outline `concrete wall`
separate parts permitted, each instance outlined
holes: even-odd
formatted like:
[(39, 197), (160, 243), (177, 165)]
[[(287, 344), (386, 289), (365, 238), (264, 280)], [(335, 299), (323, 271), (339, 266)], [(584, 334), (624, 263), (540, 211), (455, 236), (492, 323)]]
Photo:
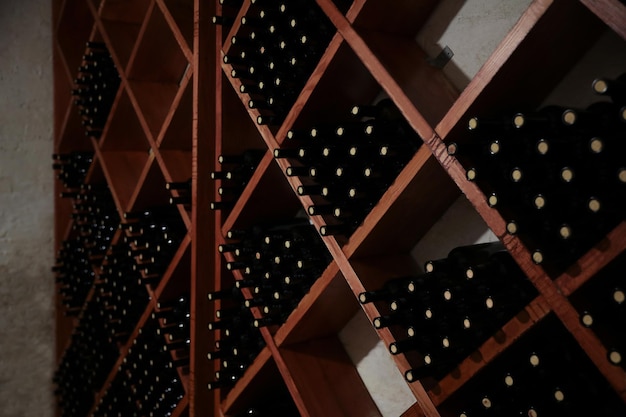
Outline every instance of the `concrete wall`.
[(0, 5), (0, 415), (7, 417), (53, 416), (53, 399), (51, 391), (51, 380), (54, 363), (53, 278), (50, 269), (53, 259), (53, 211), (52, 198), (53, 188), (51, 164), (53, 125), (52, 111), (51, 8), (49, 0), (1, 0)]

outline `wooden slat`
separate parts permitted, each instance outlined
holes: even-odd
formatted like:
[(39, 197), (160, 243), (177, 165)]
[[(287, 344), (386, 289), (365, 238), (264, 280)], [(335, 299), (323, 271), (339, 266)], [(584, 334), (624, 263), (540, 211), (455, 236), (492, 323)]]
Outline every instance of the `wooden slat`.
[(556, 279), (556, 283), (561, 292), (566, 296), (570, 295), (579, 288), (612, 260), (626, 249), (626, 222), (621, 222), (618, 226), (611, 231), (605, 238), (583, 256), (571, 267)]
[(144, 174), (145, 165), (152, 164), (153, 156), (143, 152), (137, 152), (133, 151), (125, 152), (115, 152), (103, 151), (98, 153), (100, 159), (102, 163), (103, 170), (117, 206), (121, 213), (129, 211), (131, 200), (140, 179)]
[(173, 83), (169, 83), (157, 81), (131, 80), (128, 87), (129, 96), (136, 110), (138, 118), (143, 127), (148, 133), (146, 135), (149, 141), (156, 143), (156, 138), (160, 135), (167, 117), (171, 117), (173, 110), (172, 105), (180, 90), (179, 84)]
[(504, 325), (496, 334), (490, 338), (473, 354), (460, 363), (457, 369), (445, 377), (433, 388), (429, 392), (434, 403), (439, 406), (442, 403), (459, 388), (466, 383), (479, 371), (510, 346), (550, 312), (548, 305), (541, 296), (534, 300), (521, 312)]
[[(204, 161), (202, 165), (207, 171), (217, 171), (218, 155), (223, 154), (224, 106), (224, 89), (228, 87), (223, 77), (221, 66), (222, 60), (222, 51), (221, 51), (223, 32), (221, 25), (214, 25), (214, 29), (211, 33), (212, 41), (210, 45), (212, 49), (212, 57), (208, 55), (204, 64), (211, 65), (211, 76), (205, 81), (207, 89), (212, 89), (214, 93), (212, 104), (214, 112), (214, 125), (206, 132), (214, 137), (211, 158)], [(213, 266), (204, 271), (209, 274), (207, 286), (210, 291), (222, 290), (222, 273), (225, 268), (221, 255), (216, 249), (223, 241), (221, 230), (222, 223), (226, 218), (225, 212), (218, 210), (212, 213), (210, 220), (212, 228), (211, 238), (214, 242), (215, 247), (207, 255), (207, 259), (211, 260)], [(210, 402), (209, 409), (212, 415), (224, 417), (221, 401), (221, 392), (216, 392), (206, 394)], [(215, 302), (208, 305), (207, 312), (211, 317), (215, 317), (217, 309), (221, 307), (221, 302)], [(217, 201), (218, 194), (215, 183), (207, 193), (208, 201)], [(220, 338), (220, 330), (214, 335), (209, 336), (207, 347), (213, 346), (214, 341)], [(220, 5), (216, 3), (215, 10), (215, 15), (221, 15), (222, 9)], [(197, 48), (198, 44), (194, 39), (194, 57), (198, 54)], [(217, 366), (211, 363), (208, 367), (211, 372), (215, 371)], [(231, 399), (231, 404), (237, 400)]]
[(116, 65), (120, 72), (124, 72), (128, 63), (141, 29), (141, 23), (131, 23), (102, 19), (100, 29), (103, 37), (109, 46), (109, 50)]
[(287, 218), (294, 217), (301, 207), (297, 199), (293, 194), (283, 174), (273, 161), (273, 156), (268, 151), (259, 164), (252, 177), (244, 189), (221, 229), (223, 235), (232, 228), (246, 228), (256, 223), (260, 220), (265, 221), (279, 220)]
[(193, 31), (194, 15), (193, 0), (155, 0), (161, 10), (173, 33), (180, 48), (191, 63), (193, 57), (193, 53), (192, 49), (193, 43)]
[(216, 159), (214, 141), (217, 115), (215, 93), (216, 68), (215, 60), (218, 55), (216, 48), (216, 32), (210, 22), (211, 16), (215, 15), (216, 1), (194, 0), (194, 16), (193, 31), (194, 35), (192, 68), (194, 76), (192, 80), (193, 95), (192, 102), (192, 177), (191, 244), (191, 344), (190, 359), (189, 412), (190, 416), (203, 416), (214, 415), (219, 401), (215, 393), (207, 393), (207, 385), (213, 367), (205, 357), (212, 340), (206, 327), (213, 312), (206, 294), (215, 288), (215, 264), (209, 261), (212, 255), (217, 253), (215, 237), (219, 230), (209, 209), (209, 204), (216, 192), (215, 185), (210, 178), (210, 172), (206, 164)]
[[(163, 127), (156, 139), (159, 150), (163, 151), (168, 149), (191, 152), (192, 146), (192, 103), (193, 93), (190, 79), (185, 78), (178, 93), (175, 97), (170, 111), (165, 119)], [(190, 77), (194, 75), (191, 68), (188, 72)]]
[(138, 37), (137, 43), (128, 65), (127, 74), (127, 79), (178, 84), (182, 77), (189, 60), (180, 47), (168, 23), (159, 7), (154, 7), (148, 11), (147, 19)]
[(165, 186), (165, 181), (162, 173), (153, 155), (152, 154), (148, 161), (144, 166), (142, 171), (136, 180), (134, 189), (124, 210), (129, 212), (137, 210), (139, 208), (144, 208), (167, 205), (170, 195)]
[(146, 34), (150, 20), (155, 8), (157, 7), (155, 3), (151, 1), (149, 3), (142, 22), (133, 45), (132, 46), (127, 62), (116, 62), (116, 65), (123, 69), (123, 78), (126, 82), (129, 77), (128, 77), (132, 69), (133, 65), (137, 58), (142, 40), (146, 37)]
[(594, 13), (607, 25), (621, 37), (626, 40), (626, 6), (618, 0), (579, 0)]
[(130, 99), (127, 88), (121, 85), (116, 97), (111, 108), (111, 112), (104, 127), (103, 136), (97, 144), (104, 151), (141, 151), (146, 152), (150, 149), (150, 144), (146, 137)]
[(425, 414), (424, 414), (419, 405), (420, 404), (416, 402), (403, 413), (402, 413), (401, 417), (424, 417)]

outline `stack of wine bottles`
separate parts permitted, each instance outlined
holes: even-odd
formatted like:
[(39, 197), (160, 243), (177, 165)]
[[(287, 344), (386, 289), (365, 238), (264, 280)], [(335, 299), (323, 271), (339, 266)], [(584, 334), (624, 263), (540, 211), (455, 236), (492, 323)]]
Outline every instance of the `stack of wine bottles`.
[(189, 294), (186, 293), (171, 300), (162, 300), (157, 303), (157, 308), (152, 314), (152, 318), (159, 321), (160, 327), (156, 331), (157, 334), (162, 336), (165, 342), (164, 349), (171, 353), (171, 360), (168, 367), (179, 368), (183, 371), (188, 371), (189, 361), (191, 332), (190, 331), (190, 311)]
[(174, 182), (170, 182), (166, 183), (166, 190), (170, 192), (172, 195), (169, 200), (170, 205), (182, 205), (186, 207), (190, 208), (192, 200), (191, 187), (191, 179), (190, 177), (187, 181)]
[(308, 219), (297, 218), (279, 223), (258, 225), (245, 230), (230, 230), (227, 237), (231, 243), (221, 244), (218, 248), (221, 253), (227, 254), (231, 260), (226, 263), (226, 269), (239, 272), (242, 278), (235, 283), (238, 288), (249, 288), (253, 298), (245, 301), (247, 305), (257, 307), (263, 311), (263, 318), (254, 320), (254, 326), (259, 327), (282, 324), (309, 289), (330, 263), (331, 257), (316, 231)]
[(612, 364), (626, 369), (626, 332), (622, 329), (626, 329), (626, 279), (624, 272), (626, 265), (626, 255), (622, 254), (575, 292), (570, 296), (570, 301), (579, 313), (580, 322), (584, 326), (592, 329), (607, 349), (607, 360)]
[(62, 183), (64, 188), (69, 192), (79, 190), (83, 183), (93, 160), (93, 152), (85, 152), (73, 151), (73, 152), (51, 155), (54, 161), (53, 165), (53, 169), (58, 172), (57, 177)]
[(223, 154), (218, 157), (218, 161), (223, 170), (210, 173), (213, 180), (220, 181), (220, 185), (217, 191), (220, 196), (220, 201), (211, 202), (210, 208), (213, 210), (226, 209), (230, 208), (234, 205), (253, 174), (265, 153), (265, 150), (253, 149), (249, 149), (239, 154)]
[(55, 392), (62, 412), (61, 417), (83, 417), (87, 415), (93, 403), (94, 396), (101, 388), (118, 357), (119, 351), (116, 344), (110, 343), (108, 338), (107, 325), (108, 320), (103, 313), (99, 304), (93, 298), (87, 305), (82, 316), (71, 337), (71, 343), (65, 352), (55, 373), (54, 381), (57, 386)]
[(129, 246), (128, 254), (135, 259), (134, 269), (139, 272), (144, 284), (158, 285), (187, 231), (185, 226), (176, 207), (169, 206), (157, 206), (139, 211), (125, 213), (123, 218), (127, 221), (120, 226), (126, 229), (124, 240)]
[(105, 186), (84, 185), (77, 191), (67, 192), (65, 196), (74, 198), (72, 235), (62, 242), (56, 261), (52, 269), (56, 274), (56, 281), (60, 284), (59, 289), (63, 303), (67, 309), (67, 314), (74, 315), (80, 312), (87, 295), (93, 284), (96, 276), (94, 266), (99, 266), (110, 245), (119, 223), (119, 218), (109, 189)]
[[(234, 19), (243, 3), (243, 0), (219, 0), (219, 3), (222, 8), (222, 15), (217, 15), (212, 18), (212, 23), (230, 27), (234, 23)], [(271, 5), (273, 7), (278, 7), (281, 12), (287, 11), (287, 4), (277, 2), (277, 3), (258, 0), (251, 0), (250, 3), (259, 7)], [(342, 13), (346, 13), (349, 8), (352, 4), (352, 0), (335, 0), (333, 2)], [(305, 3), (308, 0), (300, 0), (298, 1), (289, 2), (289, 7), (299, 7), (301, 3), (306, 7), (311, 7)], [(261, 18), (266, 14), (262, 13)]]
[[(611, 417), (626, 414), (626, 406), (579, 347), (576, 342), (553, 315), (549, 315), (512, 346), (484, 368), (458, 391), (453, 394), (442, 407), (448, 415), (456, 417), (511, 416), (586, 416)], [(545, 334), (550, 334), (550, 343), (546, 343)]]
[(75, 232), (81, 237), (84, 247), (91, 259), (96, 260), (101, 260), (109, 248), (113, 238), (119, 226), (120, 218), (110, 190), (106, 184), (84, 184), (79, 192), (74, 193), (70, 193), (74, 200), (74, 209), (72, 213), (74, 220), (72, 227)]
[[(231, 38), (229, 51), (223, 59), (232, 77), (241, 81), (240, 93), (248, 95), (248, 107), (258, 110), (257, 123), (261, 125), (280, 125), (284, 119), (326, 48), (335, 31), (334, 27), (316, 3), (311, 0), (303, 0), (278, 2), (263, 0), (254, 0), (242, 18), (236, 35)], [(218, 24), (225, 19), (213, 19)]]
[(264, 346), (265, 342), (258, 328), (253, 325), (254, 317), (245, 302), (245, 298), (239, 288), (233, 286), (221, 290), (209, 293), (208, 298), (211, 302), (220, 302), (220, 308), (216, 310), (216, 319), (208, 324), (209, 331), (215, 332), (215, 348), (207, 353), (207, 358), (215, 364), (215, 379), (208, 383), (208, 389), (227, 389), (234, 385), (253, 361)]
[(171, 357), (165, 346), (163, 337), (156, 333), (160, 326), (153, 320), (149, 319), (141, 330), (116, 373), (113, 380), (96, 406), (93, 415), (97, 417), (132, 416), (145, 416), (166, 417), (171, 416), (173, 412), (185, 395), (184, 387), (176, 370), (172, 364)]
[(75, 87), (71, 92), (75, 99), (75, 104), (78, 108), (82, 123), (86, 130), (86, 135), (98, 139), (101, 135), (120, 84), (120, 77), (113, 61), (104, 43), (98, 42), (87, 42), (85, 55), (83, 55), (83, 65), (78, 68), (78, 76), (74, 81)]
[(105, 256), (98, 279), (95, 284), (94, 302), (99, 306), (101, 315), (105, 318), (106, 329), (111, 343), (118, 343), (125, 344), (134, 330), (141, 315), (144, 311), (149, 301), (149, 296), (138, 272), (133, 269), (134, 263), (132, 258), (128, 256), (128, 246), (121, 243), (112, 246), (110, 252)]
[(365, 217), (378, 202), (380, 198), (422, 144), (421, 138), (409, 125), (390, 99), (382, 99), (375, 105), (355, 105), (351, 111), (351, 120), (344, 123), (319, 125), (307, 130), (289, 130), (283, 148), (273, 150), (275, 158), (288, 158), (292, 165), (286, 169), (286, 176), (299, 176), (303, 184), (297, 188), (297, 194), (310, 196), (315, 204), (308, 207), (308, 215), (323, 215), (327, 224), (320, 229), (321, 235), (350, 235), (362, 222)]
[(380, 310), (390, 312), (374, 319), (373, 323), (376, 328), (390, 327), (397, 340), (389, 345), (391, 354), (405, 354), (414, 368), (404, 373), (407, 381), (412, 382), (425, 377), (442, 378), (514, 316), (538, 294), (500, 242), (495, 242), (454, 248), (445, 259), (428, 261), (425, 266), (426, 272), (422, 275), (402, 277), (390, 280), (381, 289), (360, 293), (359, 298), (362, 303), (377, 302)]
[(58, 289), (61, 297), (61, 301), (65, 308), (65, 314), (74, 316), (79, 314), (82, 308), (87, 296), (95, 281), (96, 275), (87, 253), (80, 239), (78, 238), (68, 239), (63, 241), (56, 260), (56, 265), (52, 266), (52, 271), (56, 273), (56, 281), (59, 285)]
[(626, 80), (595, 79), (592, 90), (608, 96), (613, 100), (594, 103), (584, 110), (553, 106), (548, 106), (535, 111), (506, 114), (493, 117), (473, 117), (468, 121), (469, 137), (466, 142), (449, 144), (447, 152), (457, 157), (466, 168), (468, 180), (475, 181), (487, 197), (488, 204), (497, 209), (507, 222), (507, 232), (518, 235), (532, 253), (532, 261), (544, 265), (550, 275), (555, 276), (586, 252), (620, 221), (624, 219), (626, 195), (626, 143), (622, 140), (626, 130)]

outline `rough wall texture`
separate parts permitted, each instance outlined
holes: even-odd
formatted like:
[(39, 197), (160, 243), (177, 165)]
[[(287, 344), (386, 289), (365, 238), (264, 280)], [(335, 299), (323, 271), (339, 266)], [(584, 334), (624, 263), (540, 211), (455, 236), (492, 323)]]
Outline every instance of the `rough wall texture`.
[(53, 229), (52, 180), (51, 162), (53, 125), (52, 110), (51, 17), (49, 0), (1, 0), (0, 5), (0, 415), (7, 417), (53, 416), (53, 401), (51, 391), (51, 379), (54, 357), (53, 284), (50, 268), (53, 257), (52, 233)]

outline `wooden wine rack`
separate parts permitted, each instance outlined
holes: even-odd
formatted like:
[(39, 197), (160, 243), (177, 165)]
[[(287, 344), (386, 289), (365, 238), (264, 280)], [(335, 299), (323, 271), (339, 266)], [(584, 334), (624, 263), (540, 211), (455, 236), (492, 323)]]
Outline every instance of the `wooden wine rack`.
[[(149, 289), (152, 299), (96, 400), (102, 396), (135, 337), (159, 300), (189, 289), (191, 295), (192, 339), (190, 371), (182, 376), (186, 393), (174, 416), (234, 415), (283, 382), (303, 416), (319, 417), (381, 415), (336, 335), (359, 310), (371, 320), (380, 314), (373, 304), (359, 306), (356, 294), (377, 288), (391, 277), (416, 268), (408, 253), (462, 192), (539, 290), (539, 296), (479, 349), (483, 361), (464, 360), (455, 376), (449, 375), (433, 387), (410, 383), (415, 402), (403, 416), (448, 416), (445, 401), (495, 357), (547, 315), (554, 313), (622, 400), (626, 401), (626, 372), (606, 361), (607, 348), (593, 332), (579, 324), (579, 315), (567, 298), (626, 249), (626, 225), (622, 222), (598, 244), (555, 280), (530, 261), (530, 251), (515, 237), (506, 234), (503, 217), (488, 206), (480, 189), (466, 180), (464, 167), (446, 152), (446, 143), (463, 140), (467, 118), (506, 105), (539, 106), (569, 69), (576, 64), (600, 35), (612, 30), (626, 43), (626, 6), (616, 0), (534, 0), (464, 90), (459, 94), (442, 70), (428, 64), (426, 54), (413, 39), (439, 3), (434, 1), (355, 0), (344, 15), (331, 0), (315, 0), (338, 30), (282, 125), (277, 130), (255, 124), (257, 112), (248, 108), (223, 58), (250, 2), (245, 0), (231, 29), (210, 24), (212, 15), (222, 15), (217, 0), (53, 0), (55, 109), (55, 153), (91, 149), (96, 155), (86, 183), (108, 182), (120, 214), (168, 201), (164, 183), (192, 178), (193, 201), (189, 210), (178, 210), (189, 231), (158, 287)], [(205, 296), (223, 285), (221, 279), (233, 279), (216, 249), (228, 229), (246, 227), (258, 221), (292, 216), (313, 201), (294, 192), (300, 180), (285, 176), (286, 160), (274, 160), (271, 150), (280, 147), (289, 129), (320, 121), (332, 121), (335, 114), (356, 103), (371, 103), (381, 92), (391, 98), (427, 145), (422, 146), (350, 239), (323, 237), (333, 260), (282, 327), (261, 329), (267, 344), (240, 380), (225, 394), (205, 389), (214, 370), (205, 356), (214, 340), (206, 328), (216, 309)], [(105, 42), (121, 75), (121, 84), (101, 139), (86, 139), (69, 92), (87, 40)], [(218, 169), (216, 158), (221, 153), (236, 153), (248, 148), (268, 150), (233, 209), (226, 212), (209, 210), (209, 203), (219, 199), (210, 172)], [(56, 197), (55, 249), (71, 233), (70, 202)], [(57, 302), (57, 358), (63, 354), (76, 321), (63, 316), (63, 307)], [(401, 373), (411, 367), (402, 354), (392, 357)], [(386, 329), (377, 332), (386, 345), (394, 339)], [(311, 219), (316, 228), (323, 224), (318, 216)]]

